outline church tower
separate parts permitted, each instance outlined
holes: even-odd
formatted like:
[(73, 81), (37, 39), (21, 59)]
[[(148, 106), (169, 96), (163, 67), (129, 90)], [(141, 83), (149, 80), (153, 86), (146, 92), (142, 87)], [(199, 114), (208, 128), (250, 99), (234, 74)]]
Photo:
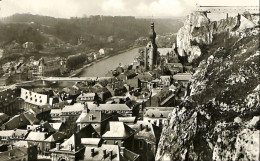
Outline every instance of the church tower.
[(144, 61), (145, 65), (145, 69), (150, 71), (154, 70), (154, 68), (157, 63), (156, 64), (157, 58), (157, 46), (155, 42), (156, 36), (156, 34), (154, 30), (154, 22), (153, 24), (152, 22), (151, 27), (149, 34), (149, 41), (146, 47), (145, 52), (145, 56)]

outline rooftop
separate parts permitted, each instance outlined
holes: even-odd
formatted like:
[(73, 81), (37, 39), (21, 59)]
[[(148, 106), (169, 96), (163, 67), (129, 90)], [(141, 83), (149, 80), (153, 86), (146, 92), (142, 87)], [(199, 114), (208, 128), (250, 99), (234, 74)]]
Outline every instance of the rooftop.
[(62, 112), (71, 112), (82, 111), (86, 108), (84, 107), (85, 105), (80, 103), (76, 103), (73, 105), (66, 105), (62, 110)]
[(126, 111), (131, 111), (131, 109), (125, 104), (99, 104), (99, 106), (98, 106), (95, 104), (90, 104), (88, 107), (89, 109), (94, 111), (95, 110), (102, 110), (106, 111), (104, 110), (117, 111), (123, 110)]
[(187, 81), (191, 80), (192, 76), (192, 74), (188, 73), (179, 73), (173, 76), (173, 78), (174, 80)]
[(109, 138), (127, 138), (131, 136), (135, 131), (127, 125), (122, 122), (110, 121), (109, 124), (109, 132), (108, 130), (105, 134), (104, 133), (102, 137)]
[(76, 122), (78, 123), (83, 122), (101, 122), (111, 117), (111, 115), (103, 113), (104, 112), (98, 111), (92, 111), (88, 112), (89, 113), (85, 112), (81, 113), (81, 114), (77, 120)]
[(47, 137), (47, 132), (30, 132), (26, 139), (28, 141), (44, 141)]

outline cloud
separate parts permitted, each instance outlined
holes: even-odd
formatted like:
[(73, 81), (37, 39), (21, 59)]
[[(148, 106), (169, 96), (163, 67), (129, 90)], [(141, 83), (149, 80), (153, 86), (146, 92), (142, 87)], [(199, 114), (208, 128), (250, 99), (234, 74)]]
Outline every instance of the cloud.
[(56, 17), (62, 17), (66, 18), (73, 17), (80, 17), (83, 15), (110, 15), (114, 16), (118, 15), (127, 16), (153, 16), (157, 17), (164, 16), (184, 16), (188, 14), (191, 10), (195, 8), (196, 3), (203, 5), (258, 5), (258, 0), (228, 0), (230, 1), (222, 0), (215, 1), (203, 0), (143, 0), (79, 0), (2, 0), (0, 3), (1, 10), (0, 12), (0, 16), (3, 17), (9, 16), (16, 13), (27, 13), (44, 15)]

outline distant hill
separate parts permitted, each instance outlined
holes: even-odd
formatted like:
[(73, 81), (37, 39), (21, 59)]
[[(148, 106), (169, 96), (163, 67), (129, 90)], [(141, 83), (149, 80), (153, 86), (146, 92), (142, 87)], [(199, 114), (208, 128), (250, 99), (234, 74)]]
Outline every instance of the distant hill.
[[(127, 16), (129, 17), (93, 16), (78, 18), (63, 19), (37, 15), (25, 14), (15, 14), (15, 15), (1, 19), (0, 24), (0, 48), (4, 48), (3, 56), (0, 61), (0, 63), (3, 63), (16, 60), (20, 57), (25, 57), (34, 56), (38, 58), (45, 56), (59, 56), (66, 57), (73, 54), (80, 53), (87, 53), (93, 51), (97, 51), (101, 48), (114, 48), (113, 52), (126, 49), (132, 46), (139, 37), (148, 37), (148, 32), (149, 34), (151, 19), (143, 19)], [(179, 19), (154, 19), (157, 34), (176, 33), (183, 24)], [(35, 46), (34, 50), (26, 50), (21, 46), (26, 42), (33, 42)]]
[[(62, 19), (44, 16), (27, 14), (15, 14), (15, 15), (8, 17), (2, 19), (0, 25), (1, 29), (0, 33), (3, 32), (15, 30), (18, 28), (26, 26), (31, 27), (40, 31), (54, 36), (60, 39), (65, 42), (68, 42), (72, 44), (76, 44), (79, 37), (83, 36), (82, 37), (87, 40), (89, 39), (98, 41), (101, 39), (106, 39), (110, 36), (114, 36), (114, 39), (136, 40), (138, 38), (142, 36), (148, 36), (149, 28), (151, 20), (149, 19), (137, 19), (133, 17), (127, 16), (122, 17), (116, 16), (115, 17), (109, 16), (93, 16), (81, 18)], [(158, 34), (171, 33), (177, 32), (179, 28), (184, 24), (177, 19), (155, 19), (156, 30)], [(14, 33), (13, 37), (3, 36), (0, 37), (0, 42), (5, 41), (10, 41), (10, 39), (16, 39), (20, 31)], [(12, 26), (7, 28), (3, 27), (3, 25), (5, 26), (8, 24)]]

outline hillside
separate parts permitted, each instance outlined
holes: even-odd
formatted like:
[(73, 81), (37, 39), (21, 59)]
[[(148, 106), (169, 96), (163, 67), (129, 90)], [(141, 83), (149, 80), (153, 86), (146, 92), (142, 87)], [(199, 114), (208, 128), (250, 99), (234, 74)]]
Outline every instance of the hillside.
[(194, 74), (190, 87), (190, 94), (181, 105), (174, 110), (169, 117), (169, 124), (163, 129), (156, 158), (158, 160), (259, 160), (260, 107), (259, 98), (260, 85), (259, 78), (259, 62), (260, 58), (259, 51), (259, 25), (251, 20), (258, 16), (246, 14), (216, 22), (212, 22), (202, 13), (195, 12), (188, 16), (184, 26), (179, 31), (177, 37), (177, 42), (178, 50), (182, 57), (186, 57), (187, 62), (198, 68)]
[[(16, 58), (23, 56), (27, 57), (33, 55), (38, 57), (42, 53), (46, 54), (43, 56), (51, 56), (55, 55), (62, 56), (66, 56), (80, 52), (88, 52), (102, 48), (112, 48), (116, 51), (129, 48), (138, 38), (142, 37), (147, 38), (151, 21), (152, 20), (144, 19), (139, 19), (132, 17), (92, 16), (80, 18), (60, 19), (51, 17), (27, 14), (17, 14), (5, 18), (0, 21), (0, 47), (9, 49), (11, 50), (5, 50), (2, 62), (10, 61)], [(179, 19), (155, 19), (156, 30), (159, 34), (176, 33), (183, 24)], [(32, 51), (24, 51), (21, 46), (24, 42), (33, 42), (36, 46), (36, 50)], [(15, 43), (16, 45), (15, 50), (12, 50)]]

